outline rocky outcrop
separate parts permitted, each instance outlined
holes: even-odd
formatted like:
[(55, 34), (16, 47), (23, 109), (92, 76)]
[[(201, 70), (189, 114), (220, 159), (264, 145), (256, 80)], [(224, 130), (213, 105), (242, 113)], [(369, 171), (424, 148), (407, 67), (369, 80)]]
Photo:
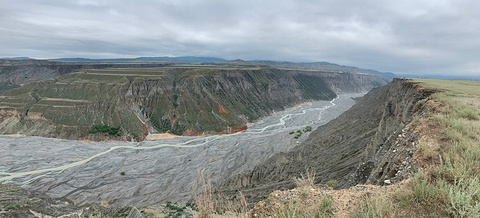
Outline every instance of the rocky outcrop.
[[(179, 135), (198, 135), (212, 133), (232, 133), (246, 128), (246, 124), (276, 111), (307, 101), (332, 99), (336, 96), (335, 92), (363, 92), (381, 84), (387, 83), (390, 79), (382, 76), (344, 73), (331, 73), (291, 70), (284, 70), (268, 67), (261, 68), (253, 67), (206, 66), (206, 67), (173, 66), (158, 68), (138, 68), (91, 70), (84, 70), (48, 80), (34, 82), (13, 90), (0, 97), (0, 114), (6, 114), (0, 117), (0, 134), (20, 134), (75, 139), (79, 138), (97, 140), (107, 137), (126, 140), (142, 140), (148, 133), (167, 132)], [(102, 134), (88, 134), (92, 126), (101, 124), (121, 128), (121, 136), (113, 136)], [(16, 111), (14, 116), (9, 116), (10, 112), (2, 111)]]
[(413, 146), (417, 137), (408, 125), (411, 120), (415, 103), (429, 96), (433, 91), (418, 88), (416, 84), (402, 79), (395, 79), (392, 83), (385, 86), (376, 88), (360, 99), (357, 104), (337, 118), (315, 130), (306, 141), (287, 153), (280, 153), (258, 165), (250, 172), (225, 178), (224, 182), (218, 185), (219, 190), (227, 192), (234, 190), (241, 190), (249, 197), (253, 199), (268, 195), (272, 190), (290, 188), (294, 186), (292, 178), (297, 177), (309, 170), (316, 173), (316, 183), (323, 183), (332, 179), (337, 180), (340, 187), (347, 187), (361, 183), (383, 184), (385, 180), (392, 182), (400, 181), (403, 177), (408, 176), (407, 172), (400, 172), (399, 168), (413, 170), (410, 164)]

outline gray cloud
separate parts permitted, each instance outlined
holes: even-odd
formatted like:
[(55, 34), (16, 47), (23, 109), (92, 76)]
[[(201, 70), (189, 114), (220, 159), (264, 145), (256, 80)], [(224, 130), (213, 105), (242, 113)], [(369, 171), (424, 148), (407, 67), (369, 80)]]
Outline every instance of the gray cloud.
[(73, 57), (107, 58), (112, 57), (161, 56), (181, 56), (185, 55), (214, 56), (230, 59), (264, 59), (298, 61), (327, 61), (336, 63), (399, 73), (442, 74), (480, 74), (480, 2), (473, 0), (414, 0), (410, 1), (352, 0), (263, 0), (224, 1), (220, 0), (165, 0), (161, 1), (145, 0), (76, 0), (68, 1), (46, 0), (0, 0), (0, 56), (28, 56), (38, 58)]

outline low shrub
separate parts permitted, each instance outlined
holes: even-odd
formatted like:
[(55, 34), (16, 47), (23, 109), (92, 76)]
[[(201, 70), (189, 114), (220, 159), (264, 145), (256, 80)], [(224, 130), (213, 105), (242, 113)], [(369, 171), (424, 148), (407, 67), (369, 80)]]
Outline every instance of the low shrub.
[(359, 212), (358, 210), (354, 217), (365, 218), (378, 218), (391, 217), (395, 217), (395, 213), (396, 209), (393, 203), (387, 196), (385, 193), (378, 193), (374, 194), (365, 194), (362, 199), (360, 203)]
[(326, 182), (326, 184), (327, 186), (333, 189), (337, 187), (338, 183), (338, 181), (333, 179)]
[(98, 132), (107, 133), (112, 136), (120, 136), (120, 133), (121, 127), (112, 127), (104, 124), (102, 125), (94, 125), (89, 132), (90, 133), (96, 133)]

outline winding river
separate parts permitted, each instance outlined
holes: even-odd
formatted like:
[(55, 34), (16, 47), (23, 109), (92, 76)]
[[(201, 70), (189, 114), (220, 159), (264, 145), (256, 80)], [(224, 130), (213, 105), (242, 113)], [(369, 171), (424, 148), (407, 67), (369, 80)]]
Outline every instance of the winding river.
[(223, 135), (211, 135), (203, 137), (181, 137), (136, 143), (128, 142), (102, 142), (86, 143), (78, 141), (22, 136), (0, 136), (0, 182), (16, 184), (30, 190), (45, 192), (55, 198), (67, 198), (79, 204), (104, 201), (110, 204), (130, 204), (138, 206), (144, 206), (167, 201), (185, 201), (190, 199), (201, 174), (207, 177), (214, 183), (220, 180), (252, 169), (255, 165), (277, 153), (287, 151), (308, 138), (309, 131), (297, 139), (290, 132), (304, 129), (306, 126), (319, 127), (342, 113), (354, 104), (352, 97), (358, 97), (363, 94), (340, 94), (338, 98), (330, 101), (309, 102), (271, 115), (252, 125), (246, 131)]

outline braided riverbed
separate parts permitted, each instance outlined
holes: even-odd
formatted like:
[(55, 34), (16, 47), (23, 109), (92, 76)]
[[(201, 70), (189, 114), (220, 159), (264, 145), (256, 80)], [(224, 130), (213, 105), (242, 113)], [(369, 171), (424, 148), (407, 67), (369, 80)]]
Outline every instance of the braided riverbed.
[(221, 180), (252, 169), (255, 165), (279, 152), (285, 152), (306, 139), (310, 132), (306, 132), (296, 140), (290, 132), (304, 129), (307, 126), (318, 127), (333, 119), (349, 108), (355, 103), (352, 97), (358, 97), (362, 94), (340, 94), (338, 98), (331, 101), (310, 102), (273, 114), (250, 126), (248, 130), (234, 134), (212, 135), (201, 137), (181, 137), (136, 143), (130, 142), (98, 142), (88, 143), (77, 141), (25, 136), (0, 136), (0, 182), (17, 184), (29, 190), (45, 192), (55, 198), (67, 198), (79, 204), (105, 201), (114, 205), (127, 204), (145, 206), (160, 202), (171, 201), (185, 201), (190, 199), (201, 175), (209, 178), (214, 183)]

